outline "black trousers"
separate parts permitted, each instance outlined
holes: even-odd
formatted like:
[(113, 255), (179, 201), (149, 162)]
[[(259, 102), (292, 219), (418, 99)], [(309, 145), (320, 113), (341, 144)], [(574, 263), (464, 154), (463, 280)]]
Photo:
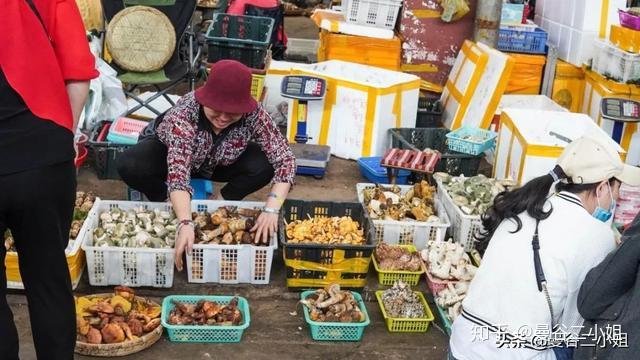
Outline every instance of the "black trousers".
[[(165, 201), (168, 196), (166, 180), (168, 171), (167, 158), (167, 147), (156, 138), (146, 138), (123, 153), (118, 160), (118, 172), (125, 183), (132, 188), (145, 194), (150, 201)], [(235, 163), (228, 166), (219, 166), (214, 169), (213, 174), (209, 179), (197, 173), (192, 173), (190, 178), (203, 178), (214, 181), (227, 183), (221, 190), (221, 194), (225, 200), (241, 200), (248, 195), (260, 189), (269, 183), (274, 175), (274, 168), (268, 161), (266, 156), (257, 144), (250, 143), (246, 150)]]
[[(13, 235), (18, 253), (20, 273), (25, 287), (34, 342), (38, 359), (73, 359), (76, 336), (75, 307), (68, 268), (64, 250), (67, 245), (75, 200), (76, 182), (74, 163), (70, 161), (54, 165), (7, 175), (0, 175), (0, 237), (8, 227)], [(18, 336), (11, 311), (6, 299), (6, 270), (4, 266), (6, 251), (4, 246), (0, 246), (0, 334), (0, 359), (18, 359)]]

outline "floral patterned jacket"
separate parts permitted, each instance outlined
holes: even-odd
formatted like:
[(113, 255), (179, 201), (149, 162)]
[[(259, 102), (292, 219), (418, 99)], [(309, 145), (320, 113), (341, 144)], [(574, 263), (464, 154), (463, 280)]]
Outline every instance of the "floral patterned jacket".
[(293, 183), (296, 171), (295, 158), (287, 142), (268, 113), (260, 106), (253, 112), (246, 115), (218, 141), (214, 141), (214, 135), (209, 131), (199, 127), (200, 105), (196, 100), (193, 91), (182, 97), (173, 108), (168, 111), (156, 130), (156, 136), (168, 147), (168, 175), (167, 179), (169, 192), (181, 190), (193, 193), (190, 184), (191, 173), (196, 173), (206, 176), (213, 174), (216, 166), (227, 166), (235, 162), (246, 149), (250, 141), (258, 144), (264, 152), (275, 171), (272, 183)]

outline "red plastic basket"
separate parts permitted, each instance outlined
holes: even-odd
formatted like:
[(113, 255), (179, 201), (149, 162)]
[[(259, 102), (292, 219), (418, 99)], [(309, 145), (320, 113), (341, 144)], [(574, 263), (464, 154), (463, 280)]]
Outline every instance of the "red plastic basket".
[(83, 164), (87, 157), (88, 153), (88, 149), (84, 146), (79, 146), (78, 149), (78, 153), (75, 159), (75, 164), (76, 168), (80, 168)]
[(426, 264), (423, 260), (422, 265), (423, 269), (426, 275), (426, 279), (427, 285), (431, 292), (434, 296), (438, 293), (446, 288), (449, 283), (454, 284), (454, 285), (460, 281), (446, 280), (442, 280), (435, 277), (429, 272)]
[(109, 134), (107, 138), (110, 141), (114, 141), (119, 142), (123, 141), (127, 143), (131, 143), (135, 144), (140, 133), (148, 124), (148, 122), (124, 117), (120, 117), (114, 121), (109, 130)]

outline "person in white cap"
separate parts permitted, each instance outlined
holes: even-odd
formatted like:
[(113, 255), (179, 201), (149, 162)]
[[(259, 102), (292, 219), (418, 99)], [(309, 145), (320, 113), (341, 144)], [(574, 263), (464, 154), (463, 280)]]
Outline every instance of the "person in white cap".
[(548, 174), (534, 179), (517, 189), (499, 194), (482, 219), (484, 230), (479, 237), (479, 249), (485, 248), (481, 265), (470, 285), (462, 305), (463, 310), (452, 325), (449, 358), (462, 360), (473, 359), (570, 359), (584, 321), (577, 309), (578, 292), (586, 274), (617, 246), (610, 222), (621, 183), (640, 186), (640, 169), (625, 165), (613, 145), (588, 137), (582, 137), (569, 144), (560, 156), (554, 169)]

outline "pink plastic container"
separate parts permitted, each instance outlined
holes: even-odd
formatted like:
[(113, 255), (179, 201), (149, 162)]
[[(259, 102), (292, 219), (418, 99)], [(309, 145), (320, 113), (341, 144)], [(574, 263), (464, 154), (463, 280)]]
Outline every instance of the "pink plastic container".
[(634, 15), (630, 13), (623, 10), (619, 9), (619, 17), (621, 26), (635, 30), (636, 30), (640, 31), (640, 17)]

